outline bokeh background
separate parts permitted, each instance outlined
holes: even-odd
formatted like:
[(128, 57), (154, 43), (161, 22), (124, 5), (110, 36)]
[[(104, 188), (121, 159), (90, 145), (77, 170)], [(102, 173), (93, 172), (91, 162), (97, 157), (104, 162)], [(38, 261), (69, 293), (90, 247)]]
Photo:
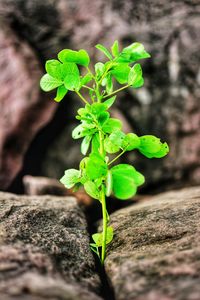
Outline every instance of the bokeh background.
[(104, 58), (94, 47), (98, 42), (110, 47), (117, 38), (123, 47), (136, 41), (143, 43), (147, 51), (151, 53), (152, 58), (142, 62), (144, 72), (145, 84), (141, 89), (135, 90), (130, 89), (120, 94), (112, 111), (113, 115), (122, 119), (127, 132), (134, 132), (139, 135), (154, 134), (169, 142), (171, 151), (165, 159), (150, 159), (129, 152), (122, 160), (133, 164), (146, 176), (146, 184), (140, 192), (147, 193), (154, 193), (169, 189), (192, 185), (198, 185), (200, 181), (200, 0), (169, 1), (161, 0), (94, 0), (0, 0), (0, 190), (6, 190), (18, 193), (23, 193), (23, 185), (22, 180), (24, 175), (44, 176), (56, 178), (60, 178), (66, 168), (77, 167), (81, 157), (78, 143), (71, 138), (71, 131), (77, 123), (75, 116), (80, 101), (70, 92), (59, 105), (53, 101), (54, 93), (44, 94), (39, 87), (39, 81), (44, 71), (45, 60), (54, 58), (59, 51), (64, 48), (70, 48), (76, 50), (83, 48), (90, 52), (93, 63)]

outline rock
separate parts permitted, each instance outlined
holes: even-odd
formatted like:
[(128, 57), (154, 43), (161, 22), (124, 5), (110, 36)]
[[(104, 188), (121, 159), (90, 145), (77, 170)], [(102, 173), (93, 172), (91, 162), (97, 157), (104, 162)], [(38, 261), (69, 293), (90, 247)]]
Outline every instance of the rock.
[[(104, 59), (104, 56), (94, 49), (94, 45), (100, 42), (109, 47), (115, 38), (124, 46), (134, 41), (141, 41), (152, 55), (151, 59), (142, 63), (144, 68), (145, 85), (142, 89), (134, 90), (129, 90), (125, 93), (120, 94), (116, 107), (126, 119), (132, 130), (140, 135), (147, 134), (154, 134), (169, 142), (171, 150), (169, 156), (162, 160), (135, 159), (135, 155), (130, 153), (128, 157), (129, 162), (134, 163), (147, 177), (146, 186), (149, 190), (163, 188), (169, 188), (173, 186), (198, 185), (200, 181), (200, 159), (199, 124), (200, 120), (199, 89), (200, 31), (199, 2), (195, 0), (180, 2), (174, 0), (170, 1), (159, 0), (123, 1), (112, 0), (84, 1), (79, 0), (71, 1), (60, 0), (56, 1), (22, 0), (18, 1), (10, 0), (0, 0), (0, 17), (6, 31), (2, 27), (1, 50), (1, 70), (0, 81), (3, 88), (0, 92), (0, 105), (8, 100), (9, 106), (7, 115), (9, 120), (15, 115), (18, 125), (16, 130), (13, 122), (7, 131), (7, 126), (0, 125), (0, 131), (3, 135), (0, 157), (2, 165), (0, 169), (1, 174), (0, 189), (6, 189), (22, 167), (22, 161), (29, 146), (34, 137), (53, 117), (54, 113), (58, 106), (51, 101), (54, 95), (41, 96), (38, 90), (38, 82), (46, 59), (53, 58), (61, 48), (84, 48), (90, 52), (93, 60)], [(67, 97), (66, 105), (60, 104), (60, 109), (53, 122), (59, 126), (59, 130), (53, 130), (50, 125), (46, 127), (46, 135), (39, 141), (35, 139), (36, 144), (32, 143), (31, 148), (40, 147), (48, 135), (53, 139), (44, 145), (46, 152), (38, 151), (40, 155), (33, 155), (34, 159), (29, 158), (30, 167), (25, 159), (23, 169), (30, 169), (24, 174), (34, 174), (30, 171), (36, 163), (36, 157), (44, 155), (37, 163), (37, 170), (42, 169), (42, 173), (35, 174), (59, 178), (65, 169), (79, 164), (79, 145), (72, 142), (68, 135), (74, 122), (74, 100), (69, 93)], [(17, 48), (19, 54), (15, 56), (15, 68), (9, 53)], [(9, 72), (5, 71), (4, 60), (9, 66)], [(28, 51), (30, 59), (27, 61), (24, 48)], [(9, 86), (5, 80), (4, 74), (9, 77)], [(35, 103), (34, 107), (29, 104), (29, 99)], [(1, 117), (2, 123), (6, 124), (5, 117)], [(12, 93), (8, 93), (12, 82)], [(24, 106), (23, 115), (19, 108)], [(33, 72), (34, 66), (38, 72)], [(25, 84), (24, 75), (27, 79)], [(16, 102), (18, 107), (16, 111)]]
[(114, 228), (115, 232), (113, 241), (108, 248), (108, 254), (105, 263), (105, 269), (114, 289), (116, 300), (200, 300), (200, 191), (200, 187), (193, 188), (187, 188), (177, 191), (168, 192), (155, 196), (149, 201), (134, 205), (118, 211), (111, 215), (111, 224)]
[(93, 256), (89, 248), (89, 241), (86, 220), (74, 197), (38, 196), (15, 196), (14, 194), (0, 193), (0, 221), (1, 219), (0, 231), (0, 300), (11, 299), (41, 300), (46, 299), (55, 300), (60, 299), (67, 300), (88, 299), (100, 300), (100, 280), (95, 270), (95, 265)]
[(89, 205), (93, 202), (90, 196), (86, 194), (86, 193), (83, 189), (77, 190), (79, 191), (75, 192), (74, 193), (72, 189), (67, 189), (57, 180), (53, 178), (41, 177), (36, 177), (28, 175), (27, 175), (23, 177), (23, 181), (25, 189), (25, 194), (30, 195), (55, 195), (62, 196), (66, 195), (75, 197), (78, 203), (82, 203), (85, 205)]
[(49, 102), (46, 96), (42, 96), (39, 87), (39, 80), (42, 74), (42, 69), (34, 52), (25, 40), (22, 42), (8, 27), (3, 26), (0, 30), (0, 43), (1, 47), (0, 66), (1, 71), (0, 80), (0, 105), (1, 109), (0, 120), (0, 190), (8, 188), (11, 183), (22, 168), (24, 156), (32, 140), (36, 134), (52, 117), (56, 109), (55, 103)]

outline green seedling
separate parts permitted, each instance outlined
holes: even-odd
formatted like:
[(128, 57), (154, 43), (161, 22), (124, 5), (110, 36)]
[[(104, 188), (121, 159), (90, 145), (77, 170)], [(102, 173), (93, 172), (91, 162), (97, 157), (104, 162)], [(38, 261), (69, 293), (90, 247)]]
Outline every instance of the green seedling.
[[(152, 135), (139, 136), (134, 133), (125, 134), (122, 130), (122, 124), (120, 120), (111, 117), (109, 111), (116, 99), (116, 95), (124, 89), (136, 89), (141, 87), (144, 83), (141, 65), (137, 61), (151, 57), (141, 43), (134, 43), (120, 51), (117, 40), (115, 41), (110, 50), (99, 44), (95, 47), (102, 52), (108, 60), (105, 62), (97, 62), (94, 66), (94, 71), (89, 66), (90, 62), (90, 58), (88, 54), (85, 50), (73, 51), (75, 50), (65, 49), (58, 53), (58, 59), (47, 60), (45, 67), (47, 73), (41, 78), (40, 85), (42, 89), (47, 92), (57, 88), (55, 101), (60, 102), (68, 92), (75, 92), (80, 98), (84, 106), (78, 109), (76, 118), (80, 123), (72, 132), (73, 139), (82, 139), (81, 148), (81, 152), (85, 157), (81, 160), (79, 170), (75, 169), (68, 169), (60, 180), (68, 190), (72, 188), (76, 190), (83, 186), (87, 194), (99, 201), (102, 208), (103, 225), (102, 232), (93, 234), (92, 237), (93, 241), (90, 245), (92, 250), (98, 255), (103, 265), (106, 255), (106, 245), (112, 241), (113, 237), (113, 229), (109, 224), (109, 216), (106, 207), (106, 196), (108, 197), (112, 194), (117, 198), (121, 200), (125, 200), (133, 197), (137, 193), (137, 188), (143, 184), (145, 180), (143, 175), (135, 169), (132, 165), (126, 164), (113, 165), (119, 157), (128, 151), (137, 150), (148, 158), (160, 158), (165, 156), (169, 152), (169, 148), (166, 142), (162, 143), (159, 138)], [(114, 87), (116, 82), (122, 86), (116, 90)]]

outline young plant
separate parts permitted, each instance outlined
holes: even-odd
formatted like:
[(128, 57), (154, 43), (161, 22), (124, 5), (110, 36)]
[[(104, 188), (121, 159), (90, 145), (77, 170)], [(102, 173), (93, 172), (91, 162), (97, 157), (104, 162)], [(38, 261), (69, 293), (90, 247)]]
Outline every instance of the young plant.
[[(116, 95), (121, 91), (128, 88), (140, 88), (144, 83), (141, 65), (136, 61), (150, 57), (141, 43), (134, 43), (120, 51), (116, 40), (111, 48), (111, 52), (101, 44), (96, 45), (97, 49), (104, 53), (107, 59), (106, 63), (97, 62), (92, 71), (89, 67), (90, 59), (88, 53), (84, 50), (75, 51), (68, 49), (64, 49), (58, 53), (58, 59), (47, 60), (45, 67), (47, 73), (41, 78), (40, 85), (42, 89), (47, 92), (57, 88), (55, 101), (60, 102), (69, 91), (75, 92), (80, 98), (84, 106), (79, 109), (76, 117), (80, 123), (73, 131), (71, 136), (75, 139), (83, 139), (81, 145), (81, 152), (85, 157), (81, 160), (79, 170), (75, 169), (69, 169), (65, 171), (65, 175), (60, 180), (69, 190), (73, 187), (75, 191), (83, 185), (85, 190), (92, 198), (97, 199), (102, 207), (103, 225), (102, 232), (91, 235), (94, 242), (90, 244), (91, 248), (99, 257), (103, 265), (106, 254), (106, 245), (112, 241), (113, 237), (113, 228), (109, 224), (109, 216), (106, 207), (106, 196), (109, 197), (112, 193), (117, 198), (121, 200), (129, 199), (135, 195), (138, 187), (144, 183), (144, 176), (131, 165), (127, 164), (120, 164), (113, 166), (114, 162), (127, 151), (137, 150), (148, 158), (160, 158), (165, 156), (168, 152), (169, 148), (166, 142), (162, 143), (159, 138), (152, 135), (139, 136), (134, 133), (125, 134), (122, 130), (122, 124), (120, 120), (110, 117), (109, 110), (116, 100)], [(123, 86), (114, 90), (114, 81)], [(83, 96), (82, 90), (86, 91)]]

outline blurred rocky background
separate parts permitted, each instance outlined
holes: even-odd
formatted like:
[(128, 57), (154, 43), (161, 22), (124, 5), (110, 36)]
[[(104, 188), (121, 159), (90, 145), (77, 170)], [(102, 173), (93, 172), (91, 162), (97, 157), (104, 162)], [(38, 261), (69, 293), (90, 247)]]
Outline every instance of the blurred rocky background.
[(78, 49), (84, 48), (90, 52), (93, 61), (105, 58), (93, 47), (99, 42), (109, 47), (117, 38), (121, 45), (125, 46), (135, 41), (142, 42), (153, 57), (143, 62), (145, 84), (143, 88), (136, 90), (130, 90), (119, 95), (116, 105), (112, 112), (124, 120), (127, 131), (132, 131), (140, 135), (147, 134), (155, 134), (168, 142), (171, 150), (169, 155), (163, 159), (149, 159), (131, 154), (124, 158), (135, 165), (146, 176), (146, 186), (141, 191), (151, 193), (168, 189), (200, 184), (200, 39), (200, 2), (196, 0), (179, 1), (149, 0), (112, 0), (108, 1), (100, 0), (93, 1), (89, 0), (0, 0), (0, 190), (6, 190), (18, 193), (24, 193), (22, 179), (24, 175), (43, 176), (55, 178), (60, 178), (66, 168), (77, 166), (81, 156), (77, 142), (71, 139), (71, 130), (76, 125), (75, 114), (79, 102), (73, 94), (67, 94), (66, 99), (59, 104), (53, 101), (53, 94), (44, 94), (39, 87), (39, 80), (44, 71), (45, 60), (54, 58), (59, 50), (66, 48)]

